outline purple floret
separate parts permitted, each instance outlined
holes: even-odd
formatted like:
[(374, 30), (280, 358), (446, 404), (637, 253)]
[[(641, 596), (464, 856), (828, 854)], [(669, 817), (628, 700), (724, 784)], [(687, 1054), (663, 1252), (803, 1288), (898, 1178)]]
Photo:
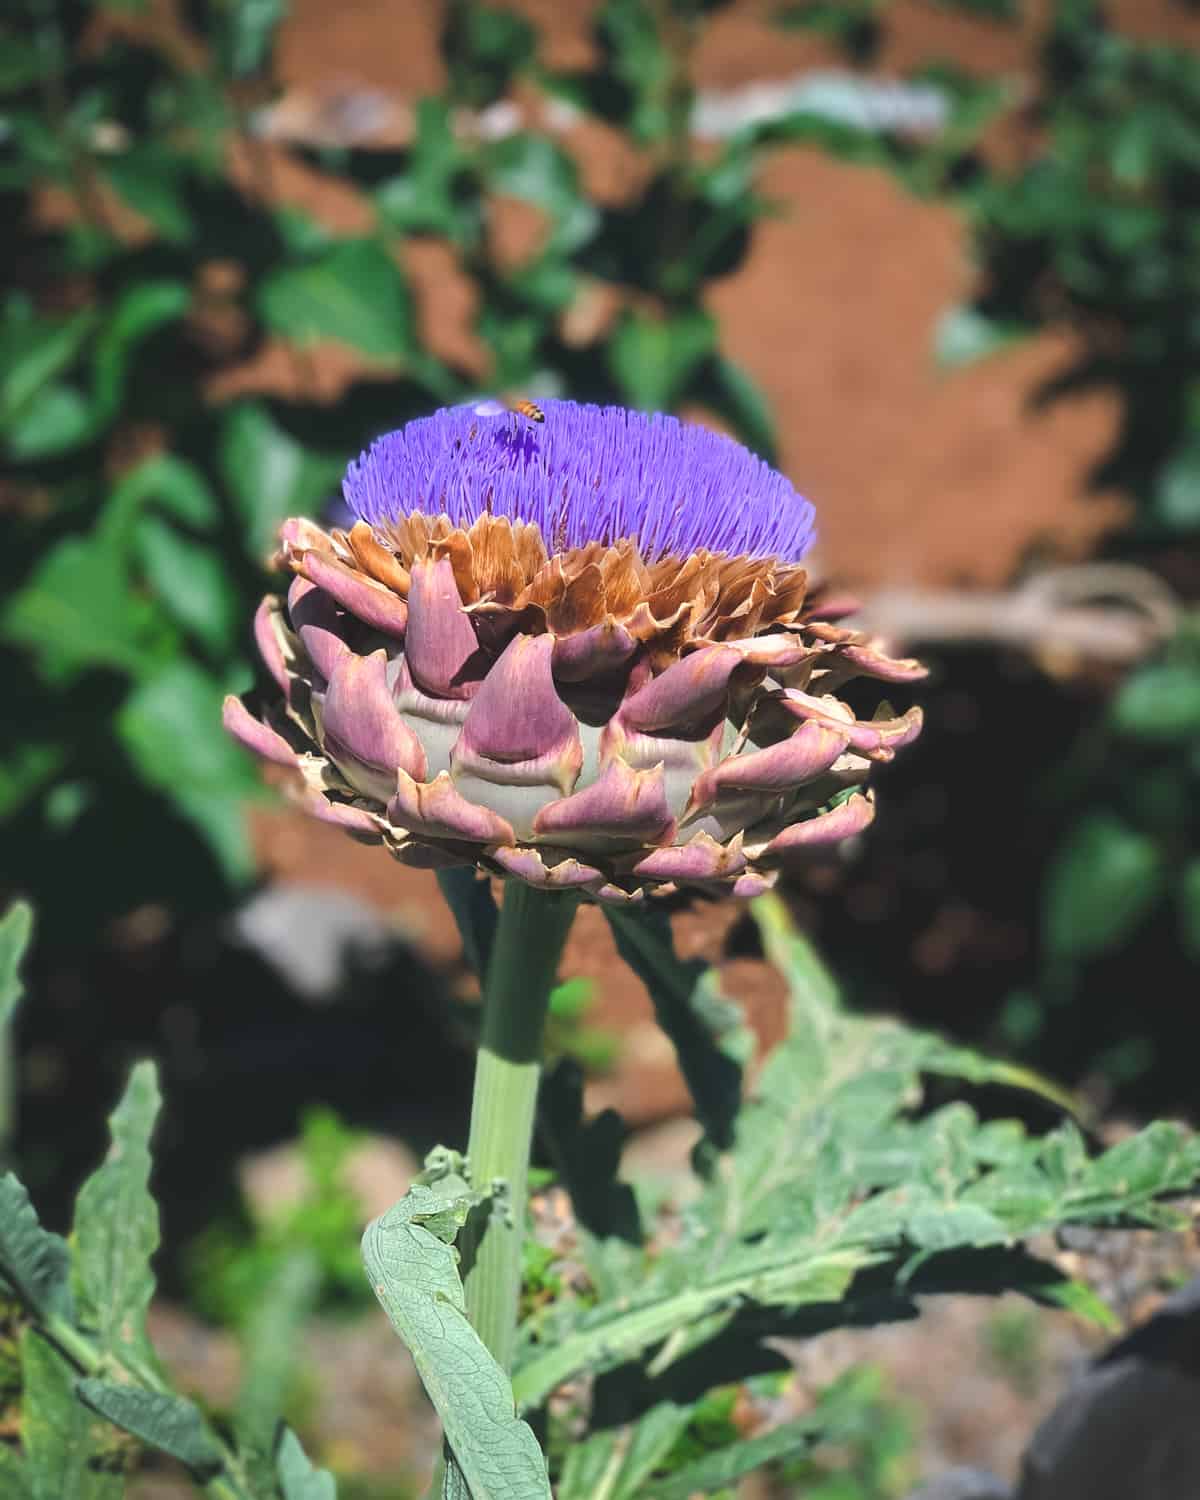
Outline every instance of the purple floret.
[(702, 550), (798, 562), (814, 541), (814, 508), (785, 478), (734, 440), (667, 415), (551, 400), (539, 403), (545, 419), (540, 424), (491, 400), (439, 410), (379, 439), (347, 469), (342, 491), (353, 513), (371, 523), (389, 522), (415, 510), (447, 516), (467, 527), (482, 513), (535, 522), (552, 550), (634, 537), (648, 560)]

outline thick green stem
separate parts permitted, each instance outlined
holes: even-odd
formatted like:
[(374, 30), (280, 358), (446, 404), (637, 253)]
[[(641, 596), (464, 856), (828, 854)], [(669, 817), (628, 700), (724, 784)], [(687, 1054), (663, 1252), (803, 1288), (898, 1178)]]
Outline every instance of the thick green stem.
[(498, 928), (484, 986), (483, 1024), (476, 1070), (468, 1149), (471, 1179), (477, 1188), (496, 1184), (497, 1191), (481, 1229), (463, 1234), (467, 1311), (473, 1326), (502, 1369), (510, 1369), (515, 1338), (521, 1273), (528, 1170), (547, 1005), (578, 899), (571, 894), (538, 892), (515, 880), (506, 886)]

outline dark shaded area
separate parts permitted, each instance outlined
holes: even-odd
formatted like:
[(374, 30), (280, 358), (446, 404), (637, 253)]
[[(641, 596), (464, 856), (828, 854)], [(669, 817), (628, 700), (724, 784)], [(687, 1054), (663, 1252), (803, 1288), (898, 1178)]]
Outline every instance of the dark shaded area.
[(1187, 1500), (1200, 1493), (1200, 1430), (1195, 1417), (1200, 1405), (1200, 1279), (1177, 1291), (1147, 1323), (1104, 1353), (1036, 1432), (1025, 1457), (1017, 1500)]
[(143, 1056), (158, 1060), (166, 1103), (156, 1147), (155, 1189), (162, 1210), (165, 1249), (158, 1266), (164, 1291), (179, 1292), (176, 1252), (222, 1212), (235, 1209), (233, 1164), (247, 1152), (295, 1138), (302, 1113), (316, 1103), (331, 1106), (348, 1124), (401, 1137), (420, 1155), (439, 1142), (464, 1139), (471, 1089), (470, 1053), (464, 1038), (456, 1035), (443, 982), (406, 944), (394, 940), (369, 962), (351, 956), (338, 984), (318, 996), (300, 994), (270, 961), (235, 938), (227, 918), (193, 921), (141, 946), (60, 952), (29, 979), (36, 1001), (25, 1009), (21, 1027), (24, 1089), (19, 1101), (21, 1170), (46, 1224), (64, 1227), (78, 1182), (95, 1166), (106, 1136), (104, 1122), (121, 1091), (130, 1063)]

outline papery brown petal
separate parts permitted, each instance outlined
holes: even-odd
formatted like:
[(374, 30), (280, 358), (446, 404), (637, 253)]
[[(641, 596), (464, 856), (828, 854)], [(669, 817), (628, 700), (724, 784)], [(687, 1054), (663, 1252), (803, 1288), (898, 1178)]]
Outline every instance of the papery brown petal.
[(328, 534), (314, 522), (302, 517), (292, 517), (285, 520), (279, 528), (280, 555), (282, 562), (295, 564), (303, 553), (314, 550), (318, 555), (331, 557), (335, 556), (332, 540)]
[(469, 534), (472, 548), (475, 578), (480, 597), (494, 599), (501, 604), (512, 604), (524, 586), (525, 576), (518, 559), (516, 535), (510, 522), (505, 518), (485, 516), (475, 522)]
[(550, 603), (547, 609), (547, 622), (551, 631), (560, 637), (588, 629), (603, 618), (605, 599), (600, 569), (593, 563), (588, 563), (577, 572), (565, 577), (565, 586), (559, 596)]
[(533, 578), (547, 560), (548, 553), (539, 527), (535, 523), (518, 522), (513, 525), (514, 546), (518, 563), (524, 578)]
[(603, 580), (606, 609), (617, 618), (627, 618), (645, 598), (649, 579), (637, 550), (631, 543), (625, 542), (606, 549), (599, 563)]
[(467, 533), (461, 529), (455, 528), (449, 530), (433, 543), (432, 554), (437, 559), (445, 558), (450, 562), (461, 603), (467, 605), (474, 603), (480, 594), (475, 575), (473, 547)]
[(401, 597), (406, 599), (409, 589), (410, 575), (393, 553), (380, 542), (369, 523), (359, 520), (352, 528), (348, 536), (349, 543), (360, 569), (370, 577), (389, 588)]

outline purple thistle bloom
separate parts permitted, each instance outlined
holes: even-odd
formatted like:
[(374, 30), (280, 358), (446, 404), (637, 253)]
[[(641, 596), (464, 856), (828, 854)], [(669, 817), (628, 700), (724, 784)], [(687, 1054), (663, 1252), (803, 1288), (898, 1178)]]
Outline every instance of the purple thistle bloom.
[(786, 478), (732, 439), (669, 416), (551, 399), (540, 404), (545, 420), (539, 423), (492, 400), (441, 409), (377, 440), (348, 468), (342, 491), (353, 513), (371, 524), (391, 522), (414, 510), (445, 515), (466, 528), (483, 513), (536, 523), (553, 551), (632, 537), (648, 560), (701, 551), (799, 562), (814, 541), (814, 508)]

